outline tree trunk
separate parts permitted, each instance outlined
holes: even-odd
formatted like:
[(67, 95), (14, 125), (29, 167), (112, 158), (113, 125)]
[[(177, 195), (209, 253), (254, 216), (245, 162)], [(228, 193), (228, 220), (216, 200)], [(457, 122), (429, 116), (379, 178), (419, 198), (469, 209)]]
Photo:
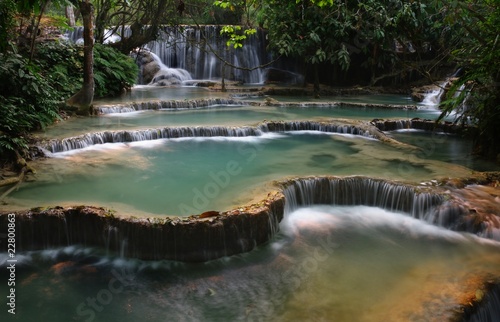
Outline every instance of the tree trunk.
[(314, 64), (314, 98), (320, 98), (320, 89), (319, 72), (319, 68), (318, 64)]
[(75, 20), (74, 9), (73, 5), (70, 4), (65, 7), (65, 13), (68, 20), (68, 24), (70, 27), (74, 27), (76, 23)]
[(226, 91), (225, 80), (225, 75), (226, 65), (224, 62), (221, 66), (221, 73), (222, 77), (221, 84), (221, 90), (222, 92), (226, 92), (227, 90)]
[(91, 111), (94, 93), (94, 83), (93, 64), (94, 60), (93, 53), (94, 42), (93, 29), (93, 6), (88, 0), (84, 0), (79, 2), (81, 12), (83, 21), (84, 31), (84, 62), (83, 66), (84, 72), (84, 77), (82, 89), (66, 101), (69, 106), (77, 108), (77, 114), (88, 115), (92, 112)]
[(31, 27), (31, 31), (30, 52), (30, 63), (33, 59), (35, 50), (35, 44), (37, 36), (39, 36), (39, 32), (40, 22), (43, 15), (46, 7), (49, 2), (50, 1), (44, 1), (40, 9), (40, 12), (37, 18), (33, 22), (33, 23)]

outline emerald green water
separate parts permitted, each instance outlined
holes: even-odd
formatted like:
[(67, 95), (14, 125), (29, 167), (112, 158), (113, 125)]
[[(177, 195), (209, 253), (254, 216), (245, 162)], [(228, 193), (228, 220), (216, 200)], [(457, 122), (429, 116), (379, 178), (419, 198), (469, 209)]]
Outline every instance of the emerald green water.
[(421, 148), (423, 152), (417, 153), (420, 158), (429, 158), (449, 163), (462, 165), (477, 171), (497, 171), (498, 167), (494, 162), (478, 158), (472, 154), (473, 143), (472, 139), (465, 138), (458, 135), (441, 133), (437, 133), (415, 130), (400, 130), (389, 133), (392, 137), (399, 141)]
[[(408, 159), (415, 151), (387, 146), (377, 141), (345, 136), (319, 135), (295, 135), (287, 134), (253, 138), (226, 138), (167, 140), (129, 144), (108, 144), (74, 152), (55, 154), (56, 158), (42, 161), (39, 166), (45, 170), (37, 176), (37, 181), (27, 183), (9, 196), (9, 207), (14, 208), (82, 203), (106, 206), (131, 214), (189, 215), (211, 210), (224, 210), (254, 201), (263, 195), (268, 183), (288, 176), (311, 175), (371, 175), (394, 179), (410, 180), (414, 178), (427, 179), (457, 171), (464, 173), (468, 170), (459, 167), (450, 169), (444, 164), (419, 158)], [(126, 130), (173, 126), (231, 126), (254, 125), (265, 120), (321, 120), (331, 118), (359, 119), (370, 120), (374, 118), (435, 118), (439, 112), (433, 109), (406, 110), (379, 108), (345, 107), (309, 108), (253, 106), (213, 106), (215, 107), (181, 110), (166, 110), (111, 114), (98, 117), (74, 118), (46, 129), (38, 136), (46, 138), (63, 138), (93, 132), (108, 130)], [(188, 99), (201, 98), (207, 90), (192, 87), (170, 88), (156, 88), (140, 87), (116, 100), (177, 99), (183, 95)], [(217, 183), (217, 174), (226, 171), (225, 166), (237, 163), (237, 175), (230, 175), (228, 182)], [(407, 98), (396, 96), (373, 96), (376, 103), (394, 104), (406, 102)], [(368, 97), (348, 97), (352, 101), (362, 101)]]
[(203, 108), (188, 110), (180, 110), (144, 111), (128, 113), (106, 115), (98, 117), (73, 119), (58, 125), (47, 128), (40, 136), (50, 138), (57, 138), (73, 136), (89, 132), (108, 130), (132, 129), (169, 126), (228, 125), (232, 126), (243, 125), (252, 125), (267, 120), (314, 120), (328, 118), (338, 118), (371, 120), (375, 118), (413, 118), (417, 117), (429, 119), (435, 119), (438, 115), (438, 111), (425, 109), (421, 110), (403, 110), (379, 108), (358, 108), (336, 107), (320, 108), (312, 107), (304, 108), (244, 106), (238, 107), (230, 106), (220, 107)]
[[(452, 232), (400, 214), (371, 207), (344, 207), (317, 206), (299, 209), (286, 215), (275, 238), (251, 252), (198, 264), (190, 264), (168, 261), (143, 261), (107, 254), (106, 249), (89, 249), (74, 245), (63, 248), (17, 254), (16, 316), (8, 315), (6, 304), (0, 312), (0, 321), (315, 321), (446, 321), (457, 308), (463, 294), (475, 294), (478, 280), (500, 274), (500, 247), (498, 242), (484, 240), (468, 234)], [(267, 134), (260, 137), (228, 138), (192, 138), (96, 145), (89, 148), (57, 154), (36, 164), (36, 181), (26, 182), (6, 199), (5, 210), (43, 206), (91, 204), (112, 208), (125, 215), (188, 215), (209, 210), (225, 210), (261, 199), (272, 189), (271, 182), (291, 176), (328, 175), (362, 175), (413, 182), (420, 182), (444, 176), (457, 177), (471, 174), (471, 168), (495, 168), (491, 165), (476, 164), (468, 158), (469, 142), (451, 136), (435, 136), (412, 131), (390, 133), (397, 139), (420, 148), (394, 146), (358, 136), (325, 134), (316, 132)], [(267, 120), (286, 120), (336, 118), (370, 119), (375, 118), (437, 117), (433, 109), (413, 111), (356, 108), (285, 108), (241, 106), (172, 111), (151, 111), (72, 120), (47, 129), (43, 135), (48, 138), (61, 138), (94, 131), (170, 126), (248, 125)], [(203, 97), (204, 90), (183, 87), (178, 90), (138, 88), (134, 99), (177, 99)], [(2, 269), (0, 273), (0, 295), (7, 296), (8, 270)], [(0, 267), (7, 267), (7, 253), (0, 253)], [(377, 97), (376, 100), (391, 100), (395, 97)]]
[(206, 88), (185, 86), (175, 87), (165, 87), (141, 85), (135, 86), (129, 91), (117, 97), (99, 99), (93, 102), (96, 104), (103, 104), (146, 101), (155, 100), (174, 100), (195, 99), (221, 97), (226, 97), (228, 96), (224, 93), (210, 91)]
[(12, 204), (28, 206), (43, 206), (63, 204), (90, 204), (111, 207), (121, 211), (183, 216), (201, 213), (208, 210), (224, 210), (253, 201), (255, 197), (264, 195), (266, 183), (290, 176), (329, 175), (348, 175), (353, 174), (403, 179), (414, 178), (431, 180), (436, 172), (467, 171), (456, 166), (452, 171), (444, 164), (422, 160), (411, 161), (403, 158), (405, 151), (385, 145), (375, 140), (350, 136), (307, 132), (298, 134), (267, 134), (262, 137), (224, 138), (197, 138), (162, 140), (124, 144), (106, 144), (80, 150), (54, 154), (58, 157), (46, 160), (38, 166), (45, 168), (43, 174), (38, 175), (39, 181), (23, 184), (19, 190), (11, 194), (9, 198)]

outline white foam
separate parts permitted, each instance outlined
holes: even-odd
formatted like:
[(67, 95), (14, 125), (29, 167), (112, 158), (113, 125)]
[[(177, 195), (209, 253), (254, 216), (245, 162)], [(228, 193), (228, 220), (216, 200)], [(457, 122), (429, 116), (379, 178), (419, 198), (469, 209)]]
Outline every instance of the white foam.
[(479, 237), (469, 233), (452, 231), (445, 228), (433, 225), (405, 214), (388, 211), (380, 208), (365, 206), (316, 206), (312, 207), (301, 208), (287, 215), (283, 222), (283, 231), (288, 234), (296, 234), (303, 230), (317, 230), (319, 231), (341, 229), (357, 230), (361, 232), (365, 232), (376, 229), (378, 234), (382, 229), (388, 229), (401, 232), (403, 234), (412, 238), (426, 238), (461, 243), (472, 242), (492, 245), (500, 247), (500, 242)]

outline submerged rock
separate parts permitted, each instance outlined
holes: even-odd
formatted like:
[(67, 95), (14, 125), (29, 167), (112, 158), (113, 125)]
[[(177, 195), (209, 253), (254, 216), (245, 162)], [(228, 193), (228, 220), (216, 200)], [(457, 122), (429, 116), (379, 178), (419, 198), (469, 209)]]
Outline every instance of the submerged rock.
[(186, 80), (191, 80), (191, 76), (188, 71), (178, 68), (170, 68), (164, 65), (158, 57), (152, 52), (145, 50), (140, 50), (140, 51), (133, 53), (140, 68), (140, 83), (160, 86), (179, 85)]

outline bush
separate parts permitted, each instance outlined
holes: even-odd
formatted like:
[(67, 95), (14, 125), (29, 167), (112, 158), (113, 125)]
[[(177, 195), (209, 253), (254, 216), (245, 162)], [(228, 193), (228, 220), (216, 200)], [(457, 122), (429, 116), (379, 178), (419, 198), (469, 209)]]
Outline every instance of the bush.
[[(0, 154), (3, 156), (12, 155), (16, 150), (22, 154), (27, 151), (26, 135), (31, 131), (40, 129), (53, 123), (58, 117), (58, 109), (59, 103), (70, 97), (81, 88), (83, 80), (83, 50), (81, 46), (62, 42), (51, 42), (38, 45), (35, 61), (30, 62), (22, 56), (14, 53), (0, 54), (0, 79), (9, 81), (0, 82)], [(100, 97), (117, 95), (135, 83), (138, 73), (138, 68), (133, 59), (107, 46), (96, 44), (94, 51), (94, 58), (95, 96)]]
[(0, 153), (3, 155), (11, 154), (15, 151), (26, 152), (27, 146), (24, 135), (33, 130), (39, 129), (51, 123), (58, 117), (57, 108), (57, 96), (53, 94), (56, 92), (51, 86), (47, 80), (39, 71), (38, 66), (34, 65), (18, 54), (12, 54), (8, 55), (0, 54), (0, 79), (9, 80), (0, 83)]
[[(79, 90), (83, 81), (83, 47), (74, 44), (62, 42), (53, 42), (49, 43), (41, 44), (37, 50), (37, 59), (39, 64), (54, 88), (61, 94), (63, 98), (68, 98)], [(119, 95), (124, 89), (129, 88), (136, 82), (138, 74), (138, 68), (133, 59), (108, 46), (100, 44), (95, 44), (94, 49), (94, 61), (95, 97), (103, 97)]]
[(138, 75), (138, 66), (131, 57), (125, 55), (109, 46), (101, 44), (95, 44), (94, 49), (94, 68), (95, 90), (95, 97), (117, 96), (124, 91), (122, 90), (129, 88), (136, 83)]
[[(21, 56), (16, 54), (10, 55), (4, 55), (0, 54), (0, 79), (4, 79), (9, 81), (0, 83), (0, 97), (3, 97), (3, 103), (1, 107), (2, 113), (2, 121), (0, 125), (0, 131), (7, 133), (16, 133), (39, 129), (47, 125), (52, 123), (57, 116), (57, 106), (58, 98), (55, 91), (48, 81), (39, 71), (39, 67), (29, 62)], [(8, 118), (9, 114), (12, 118)]]
[(59, 97), (61, 101), (69, 97), (79, 90), (83, 81), (83, 53), (82, 48), (68, 42), (49, 42), (40, 44), (37, 48), (36, 57), (37, 63)]
[(16, 4), (14, 0), (2, 0), (0, 3), (0, 17), (2, 17), (0, 20), (0, 52), (5, 52), (9, 46), (9, 42), (13, 39), (13, 31), (16, 25), (14, 18), (16, 10)]

